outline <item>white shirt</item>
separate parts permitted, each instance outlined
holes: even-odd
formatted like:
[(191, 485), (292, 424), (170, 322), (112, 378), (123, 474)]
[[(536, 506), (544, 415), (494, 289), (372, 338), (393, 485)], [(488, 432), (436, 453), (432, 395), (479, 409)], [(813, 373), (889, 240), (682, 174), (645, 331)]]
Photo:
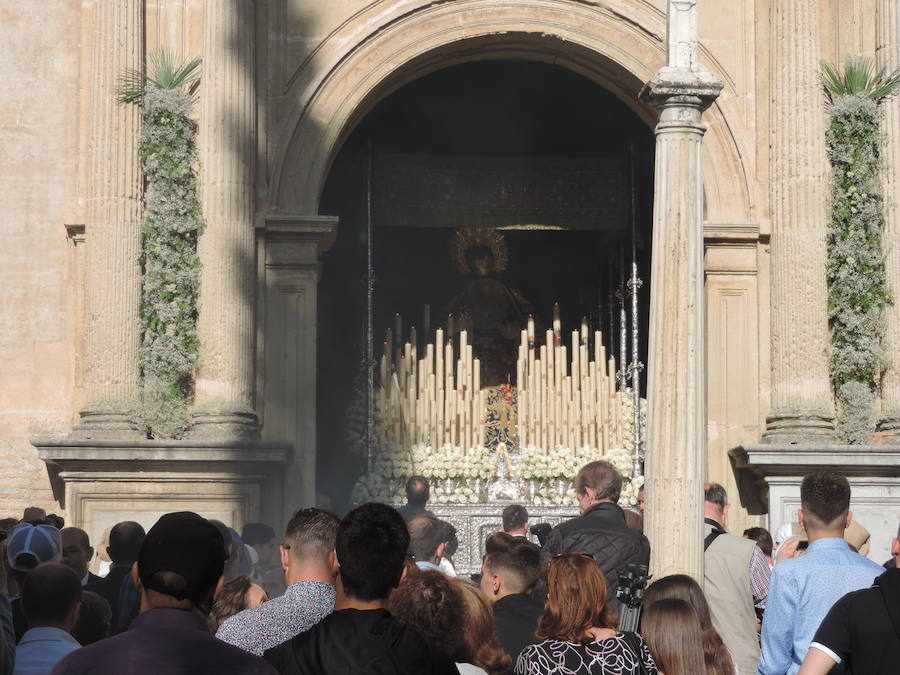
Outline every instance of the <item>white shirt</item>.
[(58, 628), (50, 627), (39, 627), (30, 629), (23, 635), (16, 649), (14, 675), (45, 675), (51, 671), (58, 661), (71, 652), (82, 647), (70, 634)]

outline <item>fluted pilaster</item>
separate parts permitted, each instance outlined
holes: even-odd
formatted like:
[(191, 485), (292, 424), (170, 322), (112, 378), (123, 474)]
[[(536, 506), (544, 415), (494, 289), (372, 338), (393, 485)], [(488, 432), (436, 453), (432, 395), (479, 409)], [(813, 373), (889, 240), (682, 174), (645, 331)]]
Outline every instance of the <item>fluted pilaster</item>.
[(138, 155), (141, 114), (138, 106), (119, 104), (115, 98), (119, 78), (128, 71), (143, 69), (143, 0), (119, 0), (94, 4), (91, 86), (91, 115), (86, 229), (88, 233), (86, 282), (85, 353), (84, 369), (85, 403), (75, 435), (91, 437), (137, 433), (130, 416), (137, 397), (139, 376), (138, 353), (140, 341), (139, 312), (141, 280), (139, 263), (140, 249), (142, 183)]
[(253, 409), (254, 299), (255, 240), (254, 227), (254, 171), (256, 147), (256, 102), (254, 83), (254, 3), (241, 0), (207, 0), (205, 9), (200, 124), (201, 198), (207, 225), (198, 245), (202, 264), (198, 328), (200, 348), (192, 433), (196, 436), (245, 438), (258, 435), (258, 418)]
[(703, 579), (703, 488), (707, 465), (704, 285), (702, 215), (703, 201), (702, 142), (705, 130), (700, 116), (722, 88), (711, 76), (700, 82), (690, 72), (659, 75), (644, 88), (643, 96), (661, 108), (656, 137), (648, 383), (649, 419), (646, 460), (647, 503), (645, 530), (652, 545), (651, 573), (657, 577), (681, 572)]
[[(883, 139), (882, 154), (885, 219), (884, 238), (886, 253), (886, 268), (889, 286), (895, 297), (894, 304), (887, 308), (884, 342), (886, 363), (887, 368), (882, 380), (882, 418), (880, 422), (880, 430), (891, 432), (891, 441), (900, 443), (900, 108), (895, 97), (882, 106), (884, 115), (882, 121)], [(877, 43), (877, 64), (891, 71), (900, 66), (900, 0), (878, 0), (876, 9)]]
[(772, 412), (767, 421), (766, 441), (778, 443), (825, 441), (834, 438), (833, 409), (828, 363), (829, 335), (827, 316), (827, 288), (825, 272), (828, 195), (825, 123), (820, 75), (819, 0), (793, 0), (771, 3), (770, 142), (770, 195), (772, 222), (771, 249), (771, 312)]

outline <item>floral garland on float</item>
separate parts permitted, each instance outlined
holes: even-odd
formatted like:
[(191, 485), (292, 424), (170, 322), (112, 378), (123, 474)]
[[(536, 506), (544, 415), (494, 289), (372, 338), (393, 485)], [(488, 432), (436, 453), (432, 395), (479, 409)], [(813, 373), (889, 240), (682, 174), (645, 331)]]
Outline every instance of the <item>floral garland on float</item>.
[[(430, 503), (458, 505), (485, 503), (492, 501), (515, 501), (536, 505), (559, 506), (575, 503), (574, 478), (580, 468), (591, 461), (604, 460), (613, 464), (623, 476), (623, 484), (619, 503), (623, 506), (634, 506), (637, 502), (637, 494), (644, 482), (644, 476), (634, 476), (633, 452), (631, 434), (625, 431), (623, 441), (624, 447), (613, 447), (604, 452), (587, 445), (575, 448), (559, 445), (546, 449), (533, 445), (508, 451), (503, 443), (492, 449), (477, 445), (465, 452), (460, 446), (445, 444), (437, 448), (421, 443), (412, 446), (408, 451), (400, 447), (383, 448), (375, 454), (372, 472), (361, 477), (353, 488), (352, 503), (375, 501), (390, 503), (405, 503), (404, 487), (409, 475), (422, 475), (430, 480)], [(502, 482), (507, 488), (506, 492), (498, 499), (495, 487)], [(618, 397), (623, 407), (631, 405), (631, 396)]]

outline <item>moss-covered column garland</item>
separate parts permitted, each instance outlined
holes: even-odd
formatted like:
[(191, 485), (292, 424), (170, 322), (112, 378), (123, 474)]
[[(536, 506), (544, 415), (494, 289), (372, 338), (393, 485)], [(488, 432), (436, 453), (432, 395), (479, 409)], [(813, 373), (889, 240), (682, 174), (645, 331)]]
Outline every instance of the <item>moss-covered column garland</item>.
[(141, 166), (146, 181), (145, 214), (142, 229), (142, 252), (143, 280), (141, 306), (142, 339), (138, 360), (142, 371), (141, 402), (135, 418), (147, 432), (158, 437), (180, 437), (188, 426), (188, 404), (193, 392), (193, 375), (199, 347), (196, 326), (200, 261), (197, 251), (198, 237), (205, 226), (197, 194), (197, 181), (194, 168), (197, 163), (196, 137), (197, 125), (191, 117), (192, 99), (190, 88), (196, 82), (199, 59), (176, 68), (171, 54), (161, 52), (154, 60), (154, 74), (149, 78), (140, 73), (127, 75), (119, 95), (123, 102), (141, 101), (143, 105), (143, 123), (139, 151)]
[(830, 98), (830, 124), (826, 137), (832, 168), (832, 203), (826, 272), (829, 290), (829, 314), (832, 342), (830, 365), (832, 381), (838, 403), (837, 430), (849, 444), (866, 443), (875, 427), (875, 391), (883, 364), (881, 340), (884, 330), (883, 311), (892, 298), (886, 280), (882, 236), (884, 218), (880, 171), (880, 136), (878, 103), (892, 93), (900, 80), (897, 75), (885, 77), (884, 72), (876, 73), (868, 61), (847, 59), (843, 74), (823, 64), (825, 86)]

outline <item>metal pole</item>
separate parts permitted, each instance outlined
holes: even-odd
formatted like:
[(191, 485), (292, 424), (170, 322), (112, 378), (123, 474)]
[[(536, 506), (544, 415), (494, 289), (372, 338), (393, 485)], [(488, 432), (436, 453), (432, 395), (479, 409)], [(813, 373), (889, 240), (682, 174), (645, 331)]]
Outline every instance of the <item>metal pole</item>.
[(372, 143), (370, 138), (367, 148), (367, 182), (366, 205), (367, 257), (366, 296), (366, 356), (367, 378), (367, 412), (366, 445), (367, 470), (370, 475), (374, 469), (375, 435), (375, 404), (374, 400), (375, 384), (374, 331), (374, 293), (375, 279), (373, 253), (373, 160)]
[(642, 281), (638, 276), (636, 252), (636, 174), (634, 145), (630, 150), (629, 162), (630, 167), (631, 235), (632, 258), (631, 269), (631, 277), (628, 284), (631, 295), (631, 327), (632, 331), (630, 372), (633, 400), (633, 444), (634, 454), (633, 477), (642, 475), (643, 454), (642, 449), (642, 432), (640, 402), (641, 398), (640, 373), (643, 369), (643, 365), (639, 358), (639, 290), (642, 285)]
[(617, 372), (617, 377), (619, 390), (623, 391), (627, 388), (629, 375), (628, 356), (628, 332), (626, 308), (626, 292), (627, 278), (624, 261), (624, 250), (620, 245), (620, 263), (621, 279), (616, 295), (619, 305), (619, 368)]

